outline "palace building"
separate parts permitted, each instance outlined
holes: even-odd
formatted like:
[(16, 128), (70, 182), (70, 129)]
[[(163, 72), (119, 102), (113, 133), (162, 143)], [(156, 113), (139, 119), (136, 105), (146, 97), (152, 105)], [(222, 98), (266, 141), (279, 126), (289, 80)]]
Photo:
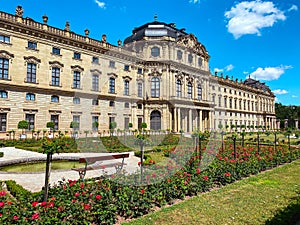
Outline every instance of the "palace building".
[(67, 21), (64, 30), (48, 25), (48, 17), (44, 15), (41, 23), (24, 16), (22, 7), (18, 6), (14, 15), (0, 11), (0, 138), (5, 136), (11, 130), (19, 131), (17, 127), (19, 121), (26, 119), (29, 123), (29, 130), (44, 130), (48, 121), (54, 121), (56, 130), (69, 131), (71, 122), (77, 122), (79, 131), (108, 132), (110, 122), (115, 121), (118, 129), (139, 129), (143, 121), (147, 123), (147, 129), (192, 132), (196, 130), (217, 130), (220, 125), (254, 126), (265, 126), (271, 129), (277, 128), (274, 103), (275, 97), (267, 85), (250, 78), (243, 81), (216, 74), (211, 74), (209, 68), (209, 55), (205, 47), (193, 34), (189, 34), (183, 29), (177, 29), (174, 23), (168, 24), (155, 20), (134, 29), (128, 38), (113, 45), (107, 42), (106, 35), (102, 35), (102, 40), (96, 40), (89, 37), (89, 29), (84, 30), (84, 35), (73, 33)]

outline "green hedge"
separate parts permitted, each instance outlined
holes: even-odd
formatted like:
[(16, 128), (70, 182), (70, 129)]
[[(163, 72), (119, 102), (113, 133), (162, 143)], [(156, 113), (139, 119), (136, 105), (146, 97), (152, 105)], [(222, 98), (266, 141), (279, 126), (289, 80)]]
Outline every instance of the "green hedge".
[(0, 157), (3, 157), (4, 155), (4, 153), (2, 152), (0, 152)]

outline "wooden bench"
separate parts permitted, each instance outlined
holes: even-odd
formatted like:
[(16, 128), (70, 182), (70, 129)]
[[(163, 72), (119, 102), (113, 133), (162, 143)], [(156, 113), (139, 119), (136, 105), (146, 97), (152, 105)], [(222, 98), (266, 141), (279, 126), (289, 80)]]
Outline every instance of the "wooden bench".
[[(72, 168), (72, 170), (77, 171), (79, 174), (80, 179), (82, 179), (83, 180), (86, 174), (86, 171), (91, 170), (103, 169), (111, 167), (115, 167), (116, 171), (116, 173), (119, 173), (123, 168), (124, 164), (124, 160), (125, 158), (129, 158), (129, 153), (120, 153), (116, 154), (102, 156), (98, 156), (84, 157), (79, 158), (79, 163), (85, 163), (85, 167), (77, 168)], [(107, 161), (115, 160), (116, 159), (122, 159), (122, 161), (120, 162), (113, 162), (106, 164), (102, 164), (102, 162)]]

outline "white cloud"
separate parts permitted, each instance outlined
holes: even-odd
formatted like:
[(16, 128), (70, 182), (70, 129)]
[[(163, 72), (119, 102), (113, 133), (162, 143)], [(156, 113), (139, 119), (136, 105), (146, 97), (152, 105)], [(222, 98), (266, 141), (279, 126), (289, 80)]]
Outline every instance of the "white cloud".
[(298, 98), (298, 96), (294, 95), (292, 95), (292, 98)]
[(230, 71), (235, 67), (231, 64), (230, 64), (226, 66), (225, 69), (226, 71)]
[(98, 0), (95, 0), (95, 2), (100, 8), (105, 9), (106, 7), (105, 6), (105, 2), (102, 2)]
[(260, 67), (255, 70), (257, 71), (252, 72), (250, 75), (251, 78), (259, 80), (264, 80), (266, 81), (275, 80), (279, 79), (282, 74), (284, 74), (285, 70), (290, 69), (293, 67), (291, 66), (284, 66), (282, 65), (278, 67), (268, 67), (262, 68)]
[(200, 0), (189, 0), (189, 3), (194, 3), (192, 4), (200, 3)]
[(214, 67), (214, 72), (219, 72), (217, 73), (222, 72), (223, 72), (223, 69), (215, 68)]
[(298, 10), (298, 6), (297, 5), (293, 5), (287, 10), (290, 11), (297, 11)]
[(272, 91), (274, 92), (272, 93), (279, 95), (283, 94), (287, 94), (289, 92), (283, 89), (277, 89)]
[(229, 33), (232, 33), (235, 39), (237, 39), (242, 36), (246, 34), (256, 34), (259, 36), (261, 35), (260, 30), (266, 27), (272, 27), (277, 21), (286, 19), (284, 12), (280, 10), (274, 6), (273, 2), (263, 2), (259, 0), (253, 1), (247, 1), (241, 2), (232, 7), (229, 11), (225, 12), (225, 16), (228, 20), (227, 28)]

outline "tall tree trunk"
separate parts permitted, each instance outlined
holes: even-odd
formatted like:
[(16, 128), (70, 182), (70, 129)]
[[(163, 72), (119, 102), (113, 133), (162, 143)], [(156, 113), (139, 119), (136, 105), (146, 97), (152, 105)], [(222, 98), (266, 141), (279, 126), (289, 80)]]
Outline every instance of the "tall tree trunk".
[(44, 201), (47, 202), (49, 189), (49, 185), (50, 175), (51, 170), (52, 154), (50, 153), (47, 154), (46, 166), (45, 179), (44, 196)]

